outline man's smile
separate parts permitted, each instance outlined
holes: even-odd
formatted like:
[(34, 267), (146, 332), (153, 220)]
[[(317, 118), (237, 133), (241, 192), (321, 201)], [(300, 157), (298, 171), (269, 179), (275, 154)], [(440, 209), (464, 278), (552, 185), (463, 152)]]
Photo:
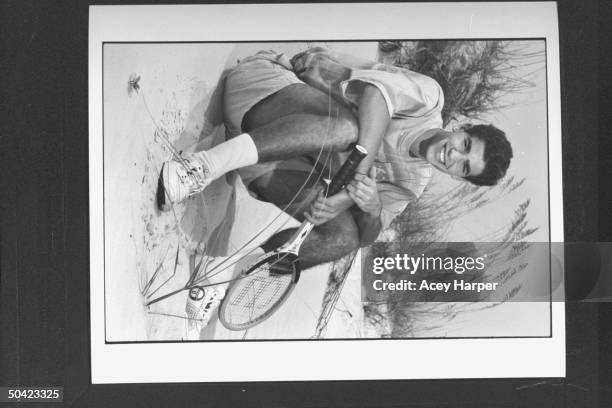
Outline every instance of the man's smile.
[(448, 143), (445, 143), (440, 150), (439, 157), (439, 161), (445, 166), (443, 167), (448, 167), (446, 166), (446, 162), (447, 156), (446, 158), (447, 147)]

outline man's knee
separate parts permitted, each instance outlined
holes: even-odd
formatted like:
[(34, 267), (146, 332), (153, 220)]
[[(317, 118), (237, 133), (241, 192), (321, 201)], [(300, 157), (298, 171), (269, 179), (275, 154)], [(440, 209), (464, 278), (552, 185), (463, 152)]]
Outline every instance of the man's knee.
[(348, 254), (353, 251), (358, 249), (360, 247), (359, 234), (356, 229), (353, 231), (351, 231), (350, 235), (347, 235), (339, 251), (343, 256)]
[(332, 132), (333, 131), (334, 136), (333, 149), (339, 151), (347, 150), (351, 144), (356, 143), (358, 139), (358, 125), (357, 120), (351, 113), (341, 113), (338, 117), (334, 119)]
[(334, 219), (320, 226), (319, 231), (324, 237), (324, 245), (335, 253), (334, 259), (337, 259), (359, 248), (360, 243), (359, 238), (359, 230), (352, 216), (348, 212), (344, 212)]

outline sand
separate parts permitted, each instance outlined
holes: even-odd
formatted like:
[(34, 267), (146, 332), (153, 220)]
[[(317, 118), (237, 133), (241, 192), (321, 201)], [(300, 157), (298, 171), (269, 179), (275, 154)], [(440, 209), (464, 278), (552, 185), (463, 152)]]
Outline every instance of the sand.
[[(279, 312), (262, 324), (246, 332), (230, 332), (214, 319), (200, 334), (185, 318), (186, 291), (149, 306), (147, 302), (184, 286), (197, 263), (204, 257), (210, 265), (221, 263), (227, 256), (239, 251), (238, 258), (255, 248), (277, 230), (297, 225), (297, 221), (270, 204), (259, 201), (249, 195), (237, 174), (231, 173), (217, 180), (203, 192), (166, 213), (157, 211), (154, 200), (157, 178), (162, 162), (173, 156), (166, 140), (179, 151), (207, 148), (224, 140), (224, 131), (216, 86), (223, 70), (234, 65), (236, 61), (259, 50), (260, 44), (106, 44), (104, 51), (104, 168), (106, 341), (115, 341), (309, 338), (314, 334), (329, 273), (328, 264), (304, 272), (295, 291)], [(333, 337), (358, 337), (361, 330), (360, 280), (358, 268), (354, 267), (343, 291), (347, 296), (339, 303), (342, 310), (331, 317), (327, 333)], [(296, 44), (269, 44), (270, 48), (293, 53), (308, 45)], [(246, 260), (212, 277), (212, 281), (234, 276)], [(128, 87), (129, 79), (136, 80), (137, 87)]]

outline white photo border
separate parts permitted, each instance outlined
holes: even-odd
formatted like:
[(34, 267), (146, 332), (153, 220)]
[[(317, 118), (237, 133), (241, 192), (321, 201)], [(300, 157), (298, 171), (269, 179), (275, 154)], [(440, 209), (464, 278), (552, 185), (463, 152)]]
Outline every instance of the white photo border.
[(564, 303), (552, 303), (552, 336), (545, 338), (490, 338), (439, 340), (376, 340), (225, 342), (106, 344), (104, 329), (104, 244), (102, 101), (102, 50), (104, 42), (214, 42), (323, 40), (423, 39), (541, 38), (546, 40), (549, 160), (550, 242), (563, 242), (563, 227), (559, 51), (556, 4), (551, 2), (525, 3), (404, 3), (166, 6), (90, 6), (89, 49), (89, 132), (91, 298), (91, 329), (92, 383), (355, 380), (461, 378), (565, 377), (565, 338)]

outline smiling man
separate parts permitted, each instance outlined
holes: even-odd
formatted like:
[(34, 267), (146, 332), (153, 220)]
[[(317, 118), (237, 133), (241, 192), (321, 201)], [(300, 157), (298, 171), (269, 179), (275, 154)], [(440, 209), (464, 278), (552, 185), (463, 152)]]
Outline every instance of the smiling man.
[[(296, 55), (291, 59), (271, 51), (263, 51), (240, 62), (225, 78), (224, 107), (227, 141), (207, 151), (183, 154), (182, 159), (165, 162), (160, 173), (157, 195), (158, 206), (164, 210), (205, 189), (210, 182), (232, 170), (240, 170), (245, 184), (263, 200), (274, 203), (301, 221), (307, 218), (317, 226), (301, 247), (300, 258), (304, 268), (337, 259), (359, 246), (373, 241), (381, 230), (423, 193), (435, 170), (480, 185), (493, 185), (506, 174), (513, 151), (503, 132), (491, 125), (466, 126), (454, 132), (444, 130), (441, 116), (444, 100), (442, 89), (432, 78), (409, 70), (365, 60), (316, 47)], [(330, 176), (339, 167), (352, 143), (360, 143), (369, 153), (358, 168), (358, 173), (346, 189), (331, 197), (323, 196), (324, 185), (318, 176)], [(271, 250), (285, 242), (294, 232), (290, 229), (275, 233), (264, 246), (264, 250)]]
[(494, 185), (506, 172), (512, 153), (510, 145), (502, 131), (491, 125), (466, 125), (456, 131), (450, 132), (440, 129), (436, 129), (426, 132), (413, 143), (410, 150), (412, 154), (425, 160), (435, 168), (449, 175), (467, 180), (477, 185)]

